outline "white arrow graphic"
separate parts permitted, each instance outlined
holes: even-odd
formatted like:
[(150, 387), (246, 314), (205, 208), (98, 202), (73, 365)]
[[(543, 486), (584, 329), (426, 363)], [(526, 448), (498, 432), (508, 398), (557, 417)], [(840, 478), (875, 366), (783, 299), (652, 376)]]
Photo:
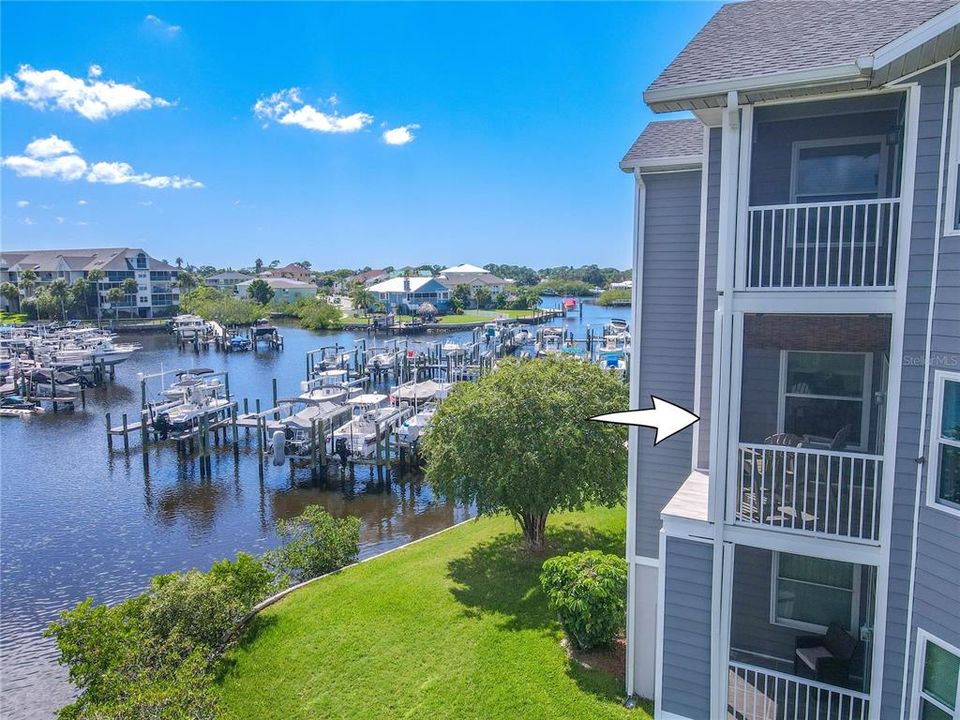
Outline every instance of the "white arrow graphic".
[(653, 408), (612, 413), (596, 416), (588, 419), (595, 421), (649, 427), (656, 429), (655, 445), (692, 425), (700, 419), (697, 415), (675, 404), (654, 395), (650, 395), (653, 402)]

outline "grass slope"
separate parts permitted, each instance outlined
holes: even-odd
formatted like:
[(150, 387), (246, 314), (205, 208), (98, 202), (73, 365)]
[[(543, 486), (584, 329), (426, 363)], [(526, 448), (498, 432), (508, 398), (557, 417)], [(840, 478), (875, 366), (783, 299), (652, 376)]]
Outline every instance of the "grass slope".
[[(468, 522), (445, 533), (323, 579), (292, 594), (260, 615), (240, 646), (233, 650), (219, 688), (227, 718), (420, 718), (439, 719), (496, 718), (624, 718), (648, 720), (646, 712), (622, 709), (622, 686), (616, 678), (569, 662), (560, 644), (561, 635), (539, 587), (538, 574), (543, 558), (526, 555), (513, 522), (503, 517)], [(623, 554), (625, 509), (615, 508), (553, 516), (548, 524), (549, 555), (592, 547)]]

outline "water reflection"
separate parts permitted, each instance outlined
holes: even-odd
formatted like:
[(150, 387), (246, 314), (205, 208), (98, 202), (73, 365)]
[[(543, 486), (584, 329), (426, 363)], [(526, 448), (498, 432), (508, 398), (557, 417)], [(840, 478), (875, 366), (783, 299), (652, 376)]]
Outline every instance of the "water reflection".
[[(137, 374), (178, 367), (205, 366), (230, 372), (230, 388), (235, 397), (270, 403), (272, 378), (278, 378), (281, 396), (293, 392), (304, 374), (304, 352), (336, 343), (353, 347), (353, 333), (315, 333), (284, 327), (286, 351), (230, 354), (178, 350), (170, 335), (149, 335), (137, 339), (145, 348), (118, 369), (116, 383), (87, 392), (86, 408), (0, 422), (0, 543), (0, 697), (4, 718), (46, 718), (72, 697), (65, 670), (57, 665), (55, 646), (39, 634), (57, 613), (89, 595), (102, 602), (115, 602), (142, 590), (153, 575), (192, 567), (207, 568), (214, 561), (241, 551), (259, 553), (277, 545), (273, 530), (276, 519), (297, 516), (307, 504), (321, 504), (337, 516), (352, 514), (361, 518), (361, 555), (367, 557), (442, 529), (468, 516), (467, 511), (438, 502), (420, 477), (407, 473), (395, 483), (381, 486), (367, 468), (357, 468), (355, 474), (332, 472), (325, 482), (312, 482), (304, 471), (291, 478), (288, 468), (267, 466), (259, 476), (254, 435), (241, 432), (237, 459), (230, 444), (213, 448), (210, 477), (201, 479), (197, 460), (177, 455), (171, 447), (151, 444), (143, 455), (136, 437), (127, 453), (117, 440), (111, 453), (106, 448), (104, 413), (110, 412), (115, 423), (125, 411), (131, 419), (139, 418), (140, 390)], [(587, 306), (583, 318), (565, 321), (567, 328), (597, 327), (611, 317), (626, 317), (628, 313)], [(453, 338), (462, 342), (470, 333), (454, 333)], [(437, 341), (439, 335), (416, 338)]]

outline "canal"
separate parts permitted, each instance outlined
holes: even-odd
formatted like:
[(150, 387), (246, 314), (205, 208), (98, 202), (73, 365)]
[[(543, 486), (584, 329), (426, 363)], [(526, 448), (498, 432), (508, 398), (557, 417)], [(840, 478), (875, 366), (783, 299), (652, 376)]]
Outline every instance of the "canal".
[[(468, 509), (438, 502), (422, 479), (408, 475), (385, 491), (360, 467), (354, 481), (336, 479), (323, 485), (312, 484), (304, 471), (292, 482), (288, 468), (268, 465), (260, 482), (252, 433), (247, 442), (242, 431), (239, 463), (230, 450), (213, 454), (211, 477), (201, 479), (195, 460), (179, 460), (173, 448), (151, 446), (146, 473), (137, 439), (127, 455), (118, 441), (108, 453), (103, 418), (109, 410), (115, 421), (126, 411), (132, 419), (139, 416), (140, 390), (137, 374), (195, 366), (229, 371), (231, 395), (270, 407), (272, 378), (278, 378), (280, 396), (293, 395), (303, 377), (305, 351), (336, 342), (352, 348), (355, 339), (369, 336), (362, 332), (317, 333), (284, 326), (285, 350), (227, 354), (178, 350), (170, 334), (139, 336), (143, 349), (117, 368), (116, 382), (87, 392), (87, 408), (30, 417), (0, 419), (0, 548), (3, 552), (0, 579), (0, 701), (3, 718), (46, 718), (71, 699), (72, 691), (52, 641), (40, 635), (58, 612), (87, 597), (110, 604), (142, 591), (153, 575), (194, 567), (207, 569), (213, 561), (241, 552), (260, 553), (276, 545), (273, 529), (277, 519), (294, 517), (308, 504), (321, 504), (336, 516), (355, 515), (361, 519), (361, 556), (366, 557), (437, 531), (471, 516)], [(587, 324), (598, 331), (609, 318), (629, 319), (629, 308), (605, 308), (586, 304), (581, 317), (556, 320), (583, 338)], [(470, 332), (410, 337), (414, 339), (467, 339)]]

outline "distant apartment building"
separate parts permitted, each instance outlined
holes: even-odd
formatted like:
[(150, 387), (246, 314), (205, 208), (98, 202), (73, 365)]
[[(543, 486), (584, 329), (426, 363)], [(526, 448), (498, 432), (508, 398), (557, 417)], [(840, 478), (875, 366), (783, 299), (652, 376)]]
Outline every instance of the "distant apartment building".
[(291, 263), (282, 267), (270, 268), (260, 273), (260, 276), (266, 278), (284, 278), (306, 283), (312, 283), (313, 279), (312, 272), (307, 268), (297, 263)]
[[(0, 282), (10, 282), (19, 286), (22, 271), (32, 270), (38, 278), (36, 285), (30, 290), (30, 295), (59, 278), (71, 283), (81, 278), (87, 279), (90, 272), (95, 269), (103, 271), (104, 277), (91, 292), (99, 293), (101, 310), (117, 311), (120, 316), (147, 318), (170, 315), (179, 303), (179, 291), (176, 285), (178, 268), (149, 256), (142, 248), (99, 248), (90, 249), (3, 251), (0, 255)], [(124, 281), (131, 278), (137, 281), (137, 291), (126, 295), (117, 303), (111, 305), (107, 299), (108, 290), (122, 286)], [(4, 298), (2, 303), (5, 310), (9, 304)]]
[(205, 285), (216, 288), (223, 291), (233, 293), (237, 292), (237, 285), (248, 280), (252, 279), (251, 275), (234, 271), (227, 271), (208, 276), (204, 280)]
[(414, 312), (424, 303), (429, 303), (433, 305), (440, 311), (448, 310), (450, 299), (450, 289), (436, 278), (428, 277), (412, 277), (406, 276), (393, 278), (372, 285), (369, 289), (378, 300), (383, 303), (388, 312)]
[(695, 411), (700, 423), (654, 446), (646, 430), (631, 429), (627, 521), (628, 597), (627, 692), (655, 698), (657, 720), (958, 720), (960, 714), (960, 115), (960, 5), (950, 1), (754, 1), (724, 5), (647, 90), (643, 98), (654, 112), (692, 111), (694, 118), (649, 123), (619, 165), (635, 183), (634, 300), (631, 407), (645, 407), (653, 394)]
[(268, 277), (262, 277), (244, 280), (236, 285), (236, 291), (242, 298), (247, 296), (249, 287), (254, 280), (260, 279), (266, 282), (274, 291), (273, 302), (294, 302), (299, 299), (316, 297), (318, 289), (315, 284), (286, 278)]

